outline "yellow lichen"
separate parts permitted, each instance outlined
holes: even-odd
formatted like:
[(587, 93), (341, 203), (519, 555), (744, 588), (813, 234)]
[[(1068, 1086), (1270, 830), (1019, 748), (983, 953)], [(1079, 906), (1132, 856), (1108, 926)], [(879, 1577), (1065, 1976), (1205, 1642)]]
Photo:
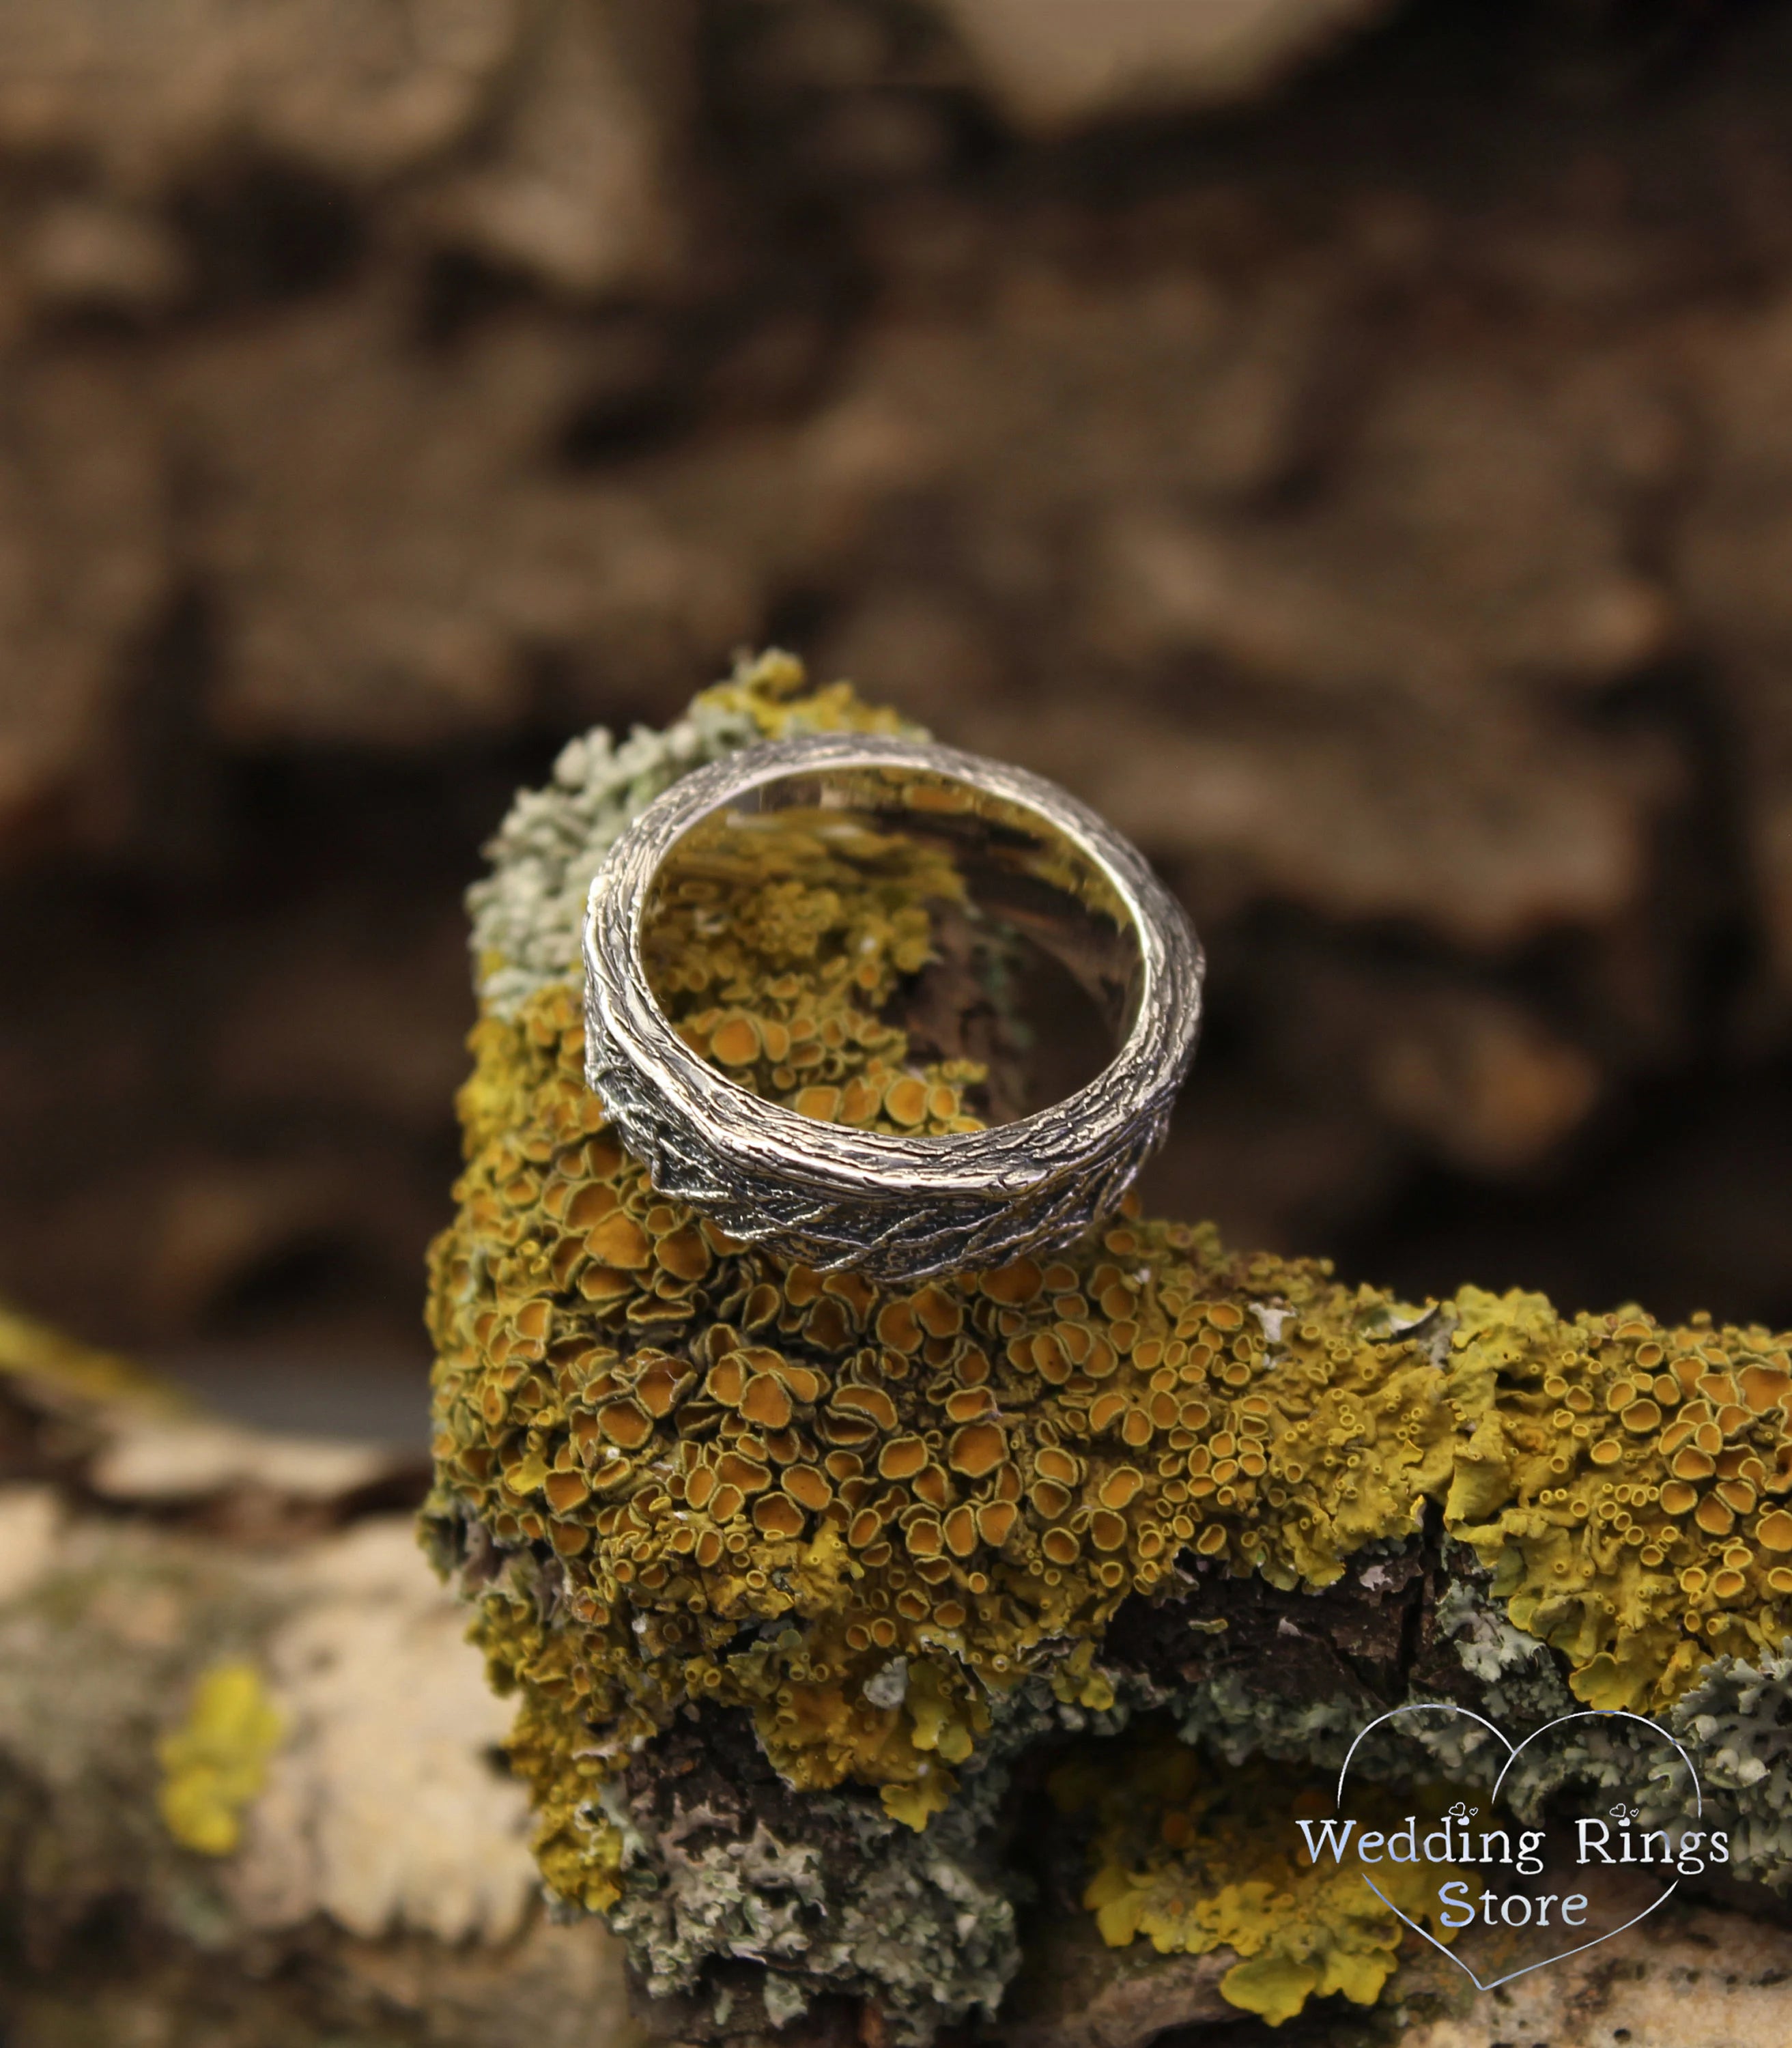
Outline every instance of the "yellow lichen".
[[(557, 1892), (599, 1906), (617, 1896), (618, 1838), (593, 1802), (606, 1775), (692, 1701), (746, 1709), (775, 1767), (797, 1787), (879, 1786), (889, 1811), (923, 1827), (991, 1724), (989, 1701), (1033, 1672), (1101, 1689), (1088, 1662), (1067, 1678), (1065, 1645), (1094, 1647), (1123, 1600), (1161, 1586), (1178, 1559), (1289, 1588), (1329, 1584), (1365, 1544), (1413, 1536), (1431, 1508), (1493, 1569), (1513, 1619), (1559, 1649), (1582, 1699), (1647, 1710), (1677, 1697), (1716, 1650), (1779, 1644), (1792, 1596), (1786, 1340), (1759, 1329), (1662, 1328), (1635, 1311), (1563, 1319), (1538, 1296), (1464, 1291), (1427, 1318), (1316, 1262), (1227, 1255), (1209, 1228), (1123, 1215), (1062, 1255), (886, 1290), (747, 1248), (653, 1188), (584, 1084), (579, 990), (572, 970), (507, 1014), (483, 1016), (460, 1106), (467, 1151), (456, 1220), (432, 1254), (437, 1522), (480, 1526), (506, 1564), (479, 1579), (480, 1634), (497, 1679), (522, 1697), (515, 1755), (537, 1802), (544, 1871)], [(925, 902), (950, 901), (954, 878), (886, 847), (818, 847), (797, 820), (766, 836), (766, 860), (677, 876), (654, 960), (664, 998), (692, 1042), (736, 1080), (812, 1114), (886, 1130), (954, 1127), (983, 1075), (973, 1065), (916, 1066), (886, 999), (925, 959)], [(776, 733), (794, 721), (889, 730), (842, 686), (804, 697), (793, 664), (762, 661), (709, 699)], [(907, 1659), (906, 1693), (879, 1705), (865, 1688), (895, 1657)]]
[[(1062, 1812), (1094, 1808), (1099, 1824), (1091, 1855), (1095, 1872), (1082, 1898), (1110, 1947), (1146, 1937), (1160, 1953), (1235, 1951), (1240, 1959), (1220, 1980), (1222, 1996), (1276, 2026), (1301, 2011), (1308, 1997), (1340, 1994), (1360, 2004), (1373, 2003), (1395, 1965), (1402, 1928), (1392, 1905), (1447, 1942), (1453, 1937), (1436, 1916), (1435, 1889), (1453, 1870), (1393, 1865), (1379, 1873), (1390, 1906), (1368, 1888), (1354, 1865), (1315, 1866), (1301, 1844), (1296, 1821), (1332, 1812), (1329, 1794), (1306, 1774), (1263, 1763), (1220, 1770), (1168, 1735), (1153, 1740), (1092, 1747), (1055, 1771), (1049, 1788)], [(1374, 1817), (1393, 1818), (1395, 1802), (1378, 1794), (1370, 1800)]]
[(1538, 1295), (1495, 1297), (1469, 1287), (1458, 1295), (1455, 1379), (1466, 1443), (1458, 1455), (1445, 1521), (1493, 1569), (1511, 1620), (1565, 1653), (1574, 1693), (1594, 1708), (1651, 1711), (1678, 1698), (1716, 1653), (1753, 1657), (1778, 1649), (1792, 1621), (1792, 1519), (1780, 1500), (1792, 1488), (1792, 1445), (1787, 1429), (1792, 1375), (1786, 1338), (1759, 1327), (1716, 1328), (1703, 1316), (1677, 1329), (1661, 1326), (1634, 1309), (1565, 1321)]
[(281, 1717), (266, 1695), (260, 1673), (251, 1663), (233, 1662), (217, 1665), (201, 1676), (184, 1722), (160, 1740), (157, 1753), (163, 1775), (158, 1794), (158, 1809), (171, 1835), (186, 1848), (211, 1856), (228, 1856), (239, 1846), (242, 1813), (265, 1788), (267, 1767), (284, 1732)]
[(793, 810), (758, 815), (749, 826), (713, 824), (686, 836), (661, 871), (645, 936), (643, 960), (656, 999), (688, 1045), (754, 1093), (815, 1118), (869, 1128), (940, 1133), (979, 1129), (980, 1119), (966, 1112), (962, 1091), (986, 1078), (982, 1065), (962, 1060), (908, 1065), (908, 1034), (879, 1018), (902, 976), (917, 973), (931, 958), (929, 905), (963, 902), (963, 882), (944, 853), (901, 837), (854, 827), (840, 813)]

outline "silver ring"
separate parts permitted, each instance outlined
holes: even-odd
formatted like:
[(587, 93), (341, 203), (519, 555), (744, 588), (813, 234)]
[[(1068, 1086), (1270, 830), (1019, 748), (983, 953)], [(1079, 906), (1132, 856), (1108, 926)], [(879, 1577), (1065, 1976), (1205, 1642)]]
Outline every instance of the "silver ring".
[[(987, 1267), (1067, 1244), (1111, 1212), (1165, 1133), (1172, 1104), (1193, 1055), (1200, 1014), (1203, 956), (1188, 918), (1137, 851), (1089, 809), (1043, 778), (956, 750), (904, 739), (834, 734), (808, 735), (750, 747), (685, 776), (646, 809), (613, 845), (592, 883), (584, 928), (587, 1078), (629, 1149), (648, 1166), (655, 1188), (704, 1212), (731, 1235), (825, 1270), (851, 1268), (882, 1283)], [(750, 1092), (697, 1055), (673, 1027), (650, 989), (642, 948), (657, 875), (680, 840), (719, 813), (731, 820), (796, 801), (899, 810), (925, 830), (938, 829), (938, 799), (906, 810), (906, 794), (941, 784), (1004, 876), (1009, 911), (1024, 921), (1042, 887), (1041, 869), (1112, 944), (1104, 962), (1066, 961), (1084, 986), (1107, 999), (1119, 1049), (1096, 1076), (1051, 1105), (1010, 1122), (952, 1134), (892, 1135), (818, 1119)]]

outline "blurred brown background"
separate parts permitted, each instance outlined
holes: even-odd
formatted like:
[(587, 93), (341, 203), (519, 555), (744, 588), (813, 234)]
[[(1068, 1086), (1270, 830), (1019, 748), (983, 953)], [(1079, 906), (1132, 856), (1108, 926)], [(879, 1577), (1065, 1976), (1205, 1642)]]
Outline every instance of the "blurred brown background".
[(467, 999), (460, 895), (510, 795), (584, 724), (665, 720), (743, 642), (780, 642), (966, 743), (1058, 776), (1137, 836), (1184, 892), (1211, 950), (1211, 1027), (1154, 1195), (1252, 1243), (1317, 1250), (1416, 1292), (1464, 1280), (1788, 1321), (1792, 1317), (1792, 4), (1771, 0), (0, 0), (0, 1291), (93, 1337), (145, 1348), (233, 1404), (277, 1421), (415, 1433), (421, 1250), (446, 1212)]

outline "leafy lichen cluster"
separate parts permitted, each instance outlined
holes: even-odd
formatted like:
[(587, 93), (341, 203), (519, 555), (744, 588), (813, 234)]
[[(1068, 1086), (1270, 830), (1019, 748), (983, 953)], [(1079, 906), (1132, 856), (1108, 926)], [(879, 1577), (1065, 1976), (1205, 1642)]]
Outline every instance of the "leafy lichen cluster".
[[(1143, 1936), (1161, 1953), (1208, 1953), (1226, 1949), (1239, 1957), (1220, 1980), (1228, 2000), (1276, 2024), (1300, 2012), (1309, 1996), (1340, 1994), (1360, 2004), (1372, 2004), (1395, 1968), (1402, 1929), (1394, 1907), (1445, 1942), (1454, 1937), (1436, 1913), (1435, 1884), (1459, 1873), (1449, 1867), (1391, 1866), (1381, 1873), (1384, 1897), (1368, 1891), (1352, 1868), (1317, 1865), (1289, 1823), (1290, 1817), (1317, 1818), (1332, 1812), (1329, 1778), (1258, 1761), (1221, 1773), (1204, 1766), (1187, 1744), (1158, 1738), (1131, 1747), (1118, 1765), (1092, 1745), (1053, 1772), (1049, 1790), (1061, 1811), (1093, 1810), (1098, 1823), (1091, 1857), (1096, 1872), (1083, 1896), (1107, 1942), (1118, 1947)], [(1362, 1807), (1363, 1817), (1392, 1824), (1404, 1803), (1387, 1793)]]
[[(1496, 1669), (1526, 1662), (1497, 1633), (1553, 1648), (1574, 1693), (1589, 1704), (1659, 1712), (1723, 1659), (1778, 1650), (1792, 1596), (1788, 1353), (1766, 1330), (1659, 1326), (1636, 1311), (1561, 1318), (1540, 1297), (1464, 1291), (1422, 1314), (1316, 1262), (1228, 1255), (1209, 1229), (1123, 1215), (1062, 1255), (899, 1290), (780, 1261), (657, 1194), (583, 1081), (573, 902), (622, 822), (684, 766), (751, 737), (814, 724), (890, 728), (843, 688), (809, 693), (793, 662), (770, 657), (703, 697), (661, 745), (584, 741), (563, 761), (556, 797), (523, 799), (481, 896), (477, 944), (485, 999), (461, 1108), (467, 1150), (456, 1220), (432, 1252), (436, 1485), (428, 1515), (439, 1556), (460, 1570), (496, 1679), (522, 1697), (514, 1756), (533, 1787), (544, 1876), (560, 1897), (628, 1918), (632, 1842), (616, 1794), (627, 1761), (695, 1712), (736, 1711), (785, 1784), (816, 1799), (874, 1787), (879, 1820), (923, 1831), (968, 1790), (1039, 1686), (1072, 1713), (1115, 1706), (1103, 1639), (1127, 1602), (1200, 1601), (1202, 1587), (1253, 1577), (1282, 1590), (1333, 1584), (1353, 1557), (1449, 1533), (1491, 1569), (1490, 1627)], [(927, 902), (953, 900), (954, 876), (886, 844), (824, 843), (797, 820), (766, 834), (756, 856), (708, 853), (669, 879), (651, 971), (688, 1041), (747, 1086), (810, 1114), (890, 1130), (964, 1128), (982, 1069), (914, 1053), (890, 999), (928, 959)], [(1311, 1884), (1276, 1881), (1251, 1906), (1279, 1988), (1361, 1989), (1387, 1945), (1360, 1927), (1326, 1947)], [(1210, 1912), (1238, 1858), (1199, 1827), (1153, 1883), (1188, 1891), (1177, 1912), (1248, 1954), (1245, 1920)], [(1197, 1727), (1212, 1700), (1181, 1703)]]
[(1792, 1372), (1786, 1340), (1762, 1328), (1714, 1328), (1707, 1317), (1668, 1329), (1638, 1313), (1563, 1321), (1540, 1296), (1493, 1298), (1466, 1289), (1456, 1299), (1460, 1335), (1484, 1327), (1464, 1349), (1480, 1367), (1460, 1396), (1464, 1433), (1445, 1507), (1448, 1526), (1491, 1565), (1511, 1623), (1565, 1653), (1576, 1694), (1592, 1706), (1657, 1710), (1678, 1697), (1715, 1652), (1747, 1657), (1778, 1648), (1792, 1623), (1792, 1441), (1786, 1430)]

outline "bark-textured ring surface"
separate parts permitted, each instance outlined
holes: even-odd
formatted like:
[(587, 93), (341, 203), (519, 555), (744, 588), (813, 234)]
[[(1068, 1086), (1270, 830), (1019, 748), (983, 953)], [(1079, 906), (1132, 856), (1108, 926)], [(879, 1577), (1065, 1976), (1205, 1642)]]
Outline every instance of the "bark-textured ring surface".
[[(1196, 1046), (1203, 960), (1189, 919), (1135, 848), (1089, 809), (1043, 778), (958, 750), (901, 738), (806, 735), (749, 749), (682, 778), (617, 840), (592, 885), (584, 932), (588, 1077), (630, 1148), (650, 1166), (656, 1187), (696, 1205), (732, 1234), (828, 1270), (851, 1267), (880, 1282), (983, 1267), (1068, 1243), (1111, 1211), (1161, 1139)], [(821, 1121), (753, 1095), (693, 1053), (669, 1024), (649, 984), (642, 942), (657, 875), (675, 845), (703, 820), (792, 778), (845, 775), (856, 771), (906, 773), (962, 785), (976, 801), (1028, 814), (1057, 836), (1076, 866), (1094, 879), (1136, 948), (1123, 1042), (1104, 1071), (1060, 1101), (1017, 1120), (972, 1133), (902, 1136)]]

